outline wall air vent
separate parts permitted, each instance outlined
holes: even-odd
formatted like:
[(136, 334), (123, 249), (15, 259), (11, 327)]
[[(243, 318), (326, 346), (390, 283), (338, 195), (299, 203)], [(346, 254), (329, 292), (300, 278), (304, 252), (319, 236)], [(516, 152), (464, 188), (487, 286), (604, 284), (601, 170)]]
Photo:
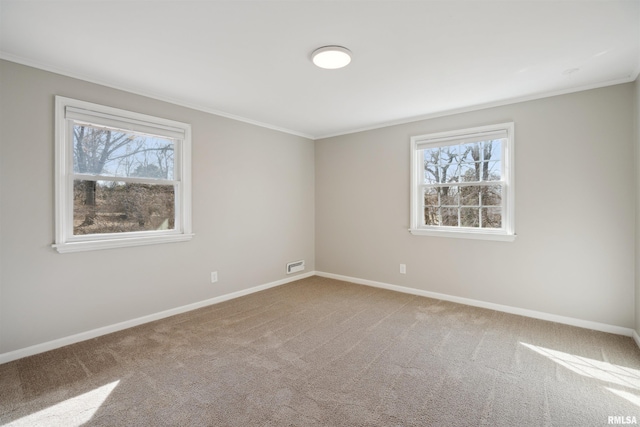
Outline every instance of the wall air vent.
[(293, 262), (287, 264), (286, 269), (286, 273), (289, 274), (305, 270), (305, 263), (304, 259), (299, 261)]

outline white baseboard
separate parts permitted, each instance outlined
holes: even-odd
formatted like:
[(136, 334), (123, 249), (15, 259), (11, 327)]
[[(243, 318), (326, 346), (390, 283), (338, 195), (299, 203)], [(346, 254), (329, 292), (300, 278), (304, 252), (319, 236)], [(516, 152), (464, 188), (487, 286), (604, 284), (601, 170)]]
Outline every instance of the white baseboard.
[(130, 320), (84, 332), (39, 344), (9, 352), (0, 354), (0, 364), (5, 363), (65, 346), (129, 328), (150, 322), (215, 304), (288, 283), (315, 275), (315, 272), (311, 271), (306, 273), (297, 275), (276, 281), (235, 292), (198, 302), (175, 308)]
[(633, 331), (633, 335), (632, 335), (635, 342), (638, 347), (640, 348), (640, 337), (636, 331), (634, 329)]
[(421, 296), (442, 300), (514, 314), (532, 318), (550, 321), (619, 335), (633, 337), (640, 348), (640, 338), (633, 329), (563, 316), (521, 308), (487, 302), (417, 289), (389, 284), (385, 283), (324, 272), (316, 271), (315, 274), (319, 276), (380, 288)]

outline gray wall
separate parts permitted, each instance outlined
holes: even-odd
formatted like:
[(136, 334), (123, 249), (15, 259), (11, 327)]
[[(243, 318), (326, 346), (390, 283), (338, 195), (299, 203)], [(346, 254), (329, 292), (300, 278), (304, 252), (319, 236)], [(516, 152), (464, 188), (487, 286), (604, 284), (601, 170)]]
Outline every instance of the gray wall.
[[(633, 121), (634, 88), (632, 83), (443, 117), (316, 141), (316, 270), (342, 275), (629, 328), (634, 326), (634, 229), (635, 196)], [(409, 235), (409, 222), (409, 140), (412, 135), (470, 127), (508, 121), (515, 121), (516, 241), (512, 243)], [(399, 263), (407, 264), (407, 275), (399, 274)]]
[[(306, 259), (308, 272), (314, 270), (314, 141), (298, 137), (4, 61), (0, 61), (0, 273), (0, 354), (189, 304), (285, 278), (285, 262)], [(193, 241), (187, 242), (59, 255), (51, 246), (54, 238), (53, 186), (54, 148), (54, 94), (191, 123), (193, 135)], [(210, 271), (218, 270), (220, 282), (210, 284)]]

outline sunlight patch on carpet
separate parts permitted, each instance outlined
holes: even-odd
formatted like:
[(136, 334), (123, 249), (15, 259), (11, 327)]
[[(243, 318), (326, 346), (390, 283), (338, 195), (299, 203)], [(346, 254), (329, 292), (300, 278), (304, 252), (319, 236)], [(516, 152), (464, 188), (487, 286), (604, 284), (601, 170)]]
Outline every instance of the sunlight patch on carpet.
[(43, 425), (54, 427), (58, 426), (73, 427), (81, 426), (91, 420), (91, 419), (119, 383), (119, 380), (100, 387), (88, 392), (69, 399), (47, 408), (14, 421), (5, 425), (8, 427)]
[[(564, 367), (580, 375), (591, 378), (625, 387), (633, 390), (640, 391), (640, 370), (630, 368), (602, 361), (571, 354), (535, 345), (520, 342), (520, 344), (546, 357)], [(640, 396), (633, 393), (608, 387), (603, 387), (618, 396), (623, 398), (640, 407)]]
[(637, 395), (623, 390), (620, 390), (608, 387), (605, 387), (605, 389), (612, 393), (616, 394), (616, 395), (625, 399), (637, 406), (640, 407), (640, 396)]

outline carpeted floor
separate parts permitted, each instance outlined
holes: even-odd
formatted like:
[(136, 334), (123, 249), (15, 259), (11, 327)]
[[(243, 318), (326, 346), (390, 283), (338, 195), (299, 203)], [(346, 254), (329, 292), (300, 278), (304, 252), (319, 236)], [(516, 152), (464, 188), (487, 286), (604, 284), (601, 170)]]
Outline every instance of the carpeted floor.
[(24, 359), (0, 365), (0, 424), (14, 426), (61, 426), (86, 425), (123, 426), (584, 426), (600, 426), (636, 420), (640, 423), (640, 352), (631, 338), (614, 335), (318, 277), (312, 277), (258, 293)]

